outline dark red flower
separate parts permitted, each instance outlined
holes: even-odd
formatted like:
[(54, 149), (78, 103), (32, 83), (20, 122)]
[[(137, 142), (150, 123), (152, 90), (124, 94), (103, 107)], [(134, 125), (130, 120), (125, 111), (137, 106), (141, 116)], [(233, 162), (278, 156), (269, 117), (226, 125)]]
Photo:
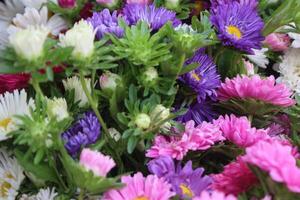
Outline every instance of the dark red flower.
[(28, 86), (31, 76), (30, 74), (22, 73), (20, 74), (0, 74), (0, 94), (1, 94), (7, 91), (10, 92), (11, 92), (16, 89), (19, 89), (24, 88)]

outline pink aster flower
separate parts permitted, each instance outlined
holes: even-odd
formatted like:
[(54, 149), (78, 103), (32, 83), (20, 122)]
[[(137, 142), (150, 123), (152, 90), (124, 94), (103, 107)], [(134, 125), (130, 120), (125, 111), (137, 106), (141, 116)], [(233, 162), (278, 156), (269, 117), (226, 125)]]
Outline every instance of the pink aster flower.
[(134, 177), (128, 176), (122, 176), (121, 182), (125, 184), (124, 188), (114, 190), (110, 190), (104, 194), (103, 200), (168, 200), (176, 194), (171, 191), (171, 185), (164, 180), (164, 178), (159, 178), (155, 175), (149, 175), (145, 177), (139, 172), (132, 176)]
[(196, 197), (191, 200), (237, 200), (237, 198), (235, 196), (231, 195), (226, 195), (223, 193), (219, 191), (214, 191), (210, 192), (206, 191), (203, 191), (199, 197)]
[(91, 170), (95, 175), (105, 177), (110, 170), (115, 166), (115, 162), (114, 161), (111, 157), (103, 155), (102, 153), (95, 151), (93, 151), (87, 148), (86, 148), (82, 150), (80, 157), (80, 164), (87, 170)]
[(258, 182), (256, 177), (248, 167), (246, 163), (239, 157), (236, 161), (229, 164), (224, 167), (224, 171), (222, 173), (214, 175), (213, 178), (213, 183), (212, 188), (216, 190), (224, 192), (226, 194), (232, 194), (237, 195), (248, 190), (249, 189)]
[(186, 142), (181, 141), (181, 135), (180, 137), (170, 136), (172, 137), (163, 136), (159, 136), (161, 135), (155, 137), (154, 142), (152, 147), (147, 151), (146, 156), (152, 158), (156, 158), (160, 156), (169, 156), (173, 158), (181, 161), (188, 151), (189, 150), (188, 143)]
[(219, 128), (219, 127), (213, 124), (205, 122), (203, 122), (195, 128), (195, 122), (191, 120), (186, 123), (185, 127), (185, 131), (183, 134), (182, 140), (189, 144), (188, 147), (191, 150), (205, 150), (210, 148), (216, 142), (221, 141), (226, 139), (222, 136), (222, 133)]
[(250, 77), (242, 75), (244, 76), (238, 76), (232, 79), (226, 78), (225, 82), (221, 84), (218, 93), (218, 98), (222, 101), (226, 101), (233, 98), (240, 99), (253, 99), (263, 101), (275, 105), (284, 107), (288, 107), (295, 104), (295, 101), (291, 98), (292, 92), (283, 84), (275, 84), (275, 78), (272, 76), (264, 79), (257, 75), (255, 75)]
[(250, 62), (243, 59), (244, 65), (247, 72), (247, 75), (250, 76), (255, 74), (254, 67), (254, 65)]
[(266, 139), (269, 138), (268, 134), (268, 130), (252, 128), (251, 125), (250, 121), (245, 117), (239, 117), (239, 118), (232, 114), (230, 116), (226, 115), (225, 117), (221, 116), (216, 120), (213, 121), (214, 124), (219, 126), (221, 131), (223, 132), (223, 136), (228, 140), (240, 147), (244, 148), (252, 145), (258, 141), (262, 139)]
[(290, 37), (287, 34), (273, 33), (269, 35), (265, 38), (265, 39), (264, 43), (268, 45), (273, 51), (284, 51), (288, 49), (290, 45), (291, 41)]
[(144, 5), (149, 4), (153, 1), (149, 0), (127, 0), (126, 2), (129, 4), (143, 4)]
[(243, 161), (247, 162), (258, 167), (263, 170), (268, 172), (273, 180), (279, 182), (285, 183), (290, 190), (294, 192), (300, 192), (300, 170), (296, 164), (296, 160), (292, 154), (292, 147), (288, 145), (284, 145), (280, 142), (276, 140), (270, 141), (261, 141), (250, 147), (246, 148), (246, 155), (242, 157)]
[(31, 78), (30, 74), (27, 74), (24, 73), (20, 74), (0, 74), (0, 94), (7, 92), (11, 92), (15, 90), (16, 89), (21, 89), (27, 87), (29, 83), (30, 78)]

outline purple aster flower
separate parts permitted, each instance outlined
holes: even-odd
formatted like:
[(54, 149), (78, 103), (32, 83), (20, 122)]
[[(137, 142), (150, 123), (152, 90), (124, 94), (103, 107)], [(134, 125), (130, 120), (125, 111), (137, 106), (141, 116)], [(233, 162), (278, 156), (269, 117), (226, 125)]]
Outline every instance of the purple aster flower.
[(216, 28), (218, 32), (218, 36), (225, 46), (233, 46), (238, 49), (245, 52), (254, 54), (252, 49), (261, 49), (263, 39), (265, 38), (262, 35), (262, 30), (264, 26), (263, 20), (260, 17), (256, 9), (251, 9), (251, 4), (234, 1), (214, 7), (211, 12), (211, 17), (210, 19), (212, 23)]
[(192, 161), (188, 161), (183, 168), (180, 162), (175, 170), (175, 165), (172, 159), (164, 157), (160, 157), (153, 160), (148, 163), (148, 168), (150, 172), (160, 177), (164, 177), (172, 186), (172, 190), (174, 191), (183, 198), (191, 198), (200, 195), (202, 191), (208, 188), (212, 182), (212, 179), (208, 176), (203, 175), (205, 169), (199, 168), (193, 170), (192, 165)]
[(217, 95), (216, 89), (220, 86), (221, 83), (220, 76), (217, 72), (216, 66), (213, 61), (208, 55), (204, 54), (204, 49), (199, 49), (194, 55), (193, 57), (187, 60), (185, 64), (188, 65), (192, 63), (199, 63), (199, 66), (194, 70), (187, 73), (183, 75), (179, 78), (182, 82), (194, 90), (197, 94), (197, 98), (198, 102), (200, 102), (204, 101), (207, 97), (209, 97), (213, 100), (215, 100)]
[(180, 20), (176, 18), (176, 12), (170, 11), (163, 7), (157, 8), (153, 5), (132, 4), (127, 4), (124, 8), (123, 10), (124, 18), (126, 18), (129, 23), (129, 25), (134, 25), (138, 23), (140, 21), (144, 21), (148, 23), (150, 28), (153, 30), (157, 30), (159, 29), (165, 24), (169, 21), (171, 21), (172, 22), (174, 27), (178, 26), (182, 22)]
[(183, 115), (178, 117), (176, 120), (183, 123), (187, 122), (191, 120), (195, 121), (196, 125), (198, 125), (202, 123), (204, 121), (210, 122), (211, 121), (217, 117), (217, 114), (213, 109), (211, 104), (213, 103), (210, 101), (204, 101), (200, 103), (197, 103), (199, 102), (193, 103), (188, 107), (188, 111)]
[(122, 37), (124, 33), (124, 32), (123, 28), (120, 27), (118, 23), (118, 18), (117, 11), (114, 11), (111, 15), (110, 12), (108, 9), (104, 9), (103, 11), (99, 12), (94, 12), (92, 17), (88, 18), (87, 21), (91, 23), (93, 27), (97, 32), (96, 33), (97, 38), (100, 39), (106, 35), (104, 34), (113, 34), (118, 37)]
[(101, 126), (96, 116), (93, 112), (86, 112), (83, 117), (77, 120), (74, 125), (62, 134), (62, 137), (65, 143), (65, 147), (70, 155), (75, 156), (78, 154), (81, 148), (91, 144), (95, 143), (98, 138), (99, 139)]

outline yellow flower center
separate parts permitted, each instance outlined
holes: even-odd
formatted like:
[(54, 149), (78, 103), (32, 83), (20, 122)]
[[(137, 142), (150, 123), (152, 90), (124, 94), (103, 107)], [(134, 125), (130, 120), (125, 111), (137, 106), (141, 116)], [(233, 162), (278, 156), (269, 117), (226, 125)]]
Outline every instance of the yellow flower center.
[(234, 36), (239, 39), (242, 37), (242, 34), (239, 28), (235, 26), (231, 25), (229, 26), (227, 26), (227, 33), (228, 33)]
[(180, 184), (181, 192), (182, 190), (183, 195), (187, 196), (188, 198), (192, 198), (194, 195), (190, 188), (189, 188), (184, 184)]
[(202, 79), (194, 72), (193, 71), (191, 75), (196, 81), (200, 81)]
[(149, 198), (145, 196), (141, 196), (134, 199), (135, 200), (149, 200)]
[(0, 120), (0, 127), (2, 127), (6, 129), (12, 120), (11, 118), (6, 118), (2, 120)]
[[(8, 193), (9, 189), (13, 188), (12, 187), (12, 186), (9, 182), (5, 181), (4, 180), (1, 184), (0, 182), (0, 197), (8, 197)], [(13, 175), (10, 173), (6, 173), (5, 176), (6, 174), (6, 178), (13, 179), (15, 179)]]

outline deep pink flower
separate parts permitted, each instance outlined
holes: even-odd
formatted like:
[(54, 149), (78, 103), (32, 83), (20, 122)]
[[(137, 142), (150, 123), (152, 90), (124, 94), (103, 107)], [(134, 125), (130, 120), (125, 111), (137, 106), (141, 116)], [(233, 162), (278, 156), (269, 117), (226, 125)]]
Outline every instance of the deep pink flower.
[(21, 74), (0, 74), (0, 94), (7, 92), (11, 92), (16, 89), (20, 89), (25, 88), (28, 86), (31, 76), (32, 75), (23, 73)]
[(213, 178), (214, 181), (212, 187), (214, 189), (225, 193), (226, 194), (232, 194), (237, 195), (248, 190), (249, 189), (258, 182), (256, 177), (248, 167), (246, 163), (239, 157), (236, 161), (229, 164), (225, 166), (223, 172), (219, 174), (214, 175)]
[(185, 156), (189, 149), (188, 144), (188, 142), (181, 141), (181, 136), (179, 137), (171, 136), (173, 137), (161, 136), (160, 135), (155, 137), (154, 142), (152, 147), (147, 151), (146, 156), (152, 158), (156, 158), (160, 156), (169, 156), (173, 158), (178, 160), (182, 160), (184, 156)]
[(252, 99), (259, 100), (275, 105), (284, 107), (288, 107), (294, 105), (295, 101), (291, 98), (292, 92), (283, 84), (275, 84), (275, 78), (272, 76), (264, 79), (257, 75), (250, 77), (242, 75), (244, 76), (238, 76), (232, 79), (226, 78), (225, 82), (221, 84), (218, 93), (218, 98), (222, 101), (226, 101), (233, 98), (240, 99)]
[(226, 195), (223, 193), (219, 191), (213, 191), (209, 192), (207, 191), (203, 191), (199, 197), (196, 197), (191, 200), (238, 200), (235, 196), (231, 195)]
[(260, 140), (269, 138), (268, 134), (268, 130), (252, 128), (251, 125), (250, 121), (245, 117), (239, 117), (239, 118), (232, 114), (230, 116), (226, 115), (225, 117), (221, 116), (216, 120), (213, 121), (214, 124), (220, 127), (220, 129), (223, 133), (223, 136), (228, 140), (240, 147), (244, 148), (252, 145), (258, 141)]
[(76, 0), (58, 0), (58, 3), (60, 7), (70, 9), (75, 7), (76, 5)]
[(104, 194), (103, 200), (168, 200), (176, 194), (171, 191), (171, 185), (164, 180), (164, 178), (159, 178), (155, 175), (149, 175), (145, 177), (140, 173), (136, 173), (133, 177), (129, 176), (122, 176), (121, 182), (125, 184), (124, 188), (114, 190), (110, 190)]
[(265, 39), (264, 43), (268, 45), (273, 51), (284, 51), (288, 49), (290, 45), (291, 41), (288, 35), (286, 34), (277, 33), (273, 33), (269, 35), (265, 38)]
[(283, 144), (277, 140), (272, 140), (270, 141), (261, 141), (250, 147), (246, 148), (246, 155), (242, 157), (243, 161), (247, 162), (258, 167), (263, 170), (268, 172), (273, 180), (279, 182), (285, 183), (290, 190), (294, 192), (300, 192), (300, 170), (297, 166), (295, 157), (292, 154), (292, 147), (288, 145)]
[(114, 161), (111, 157), (103, 155), (102, 153), (85, 148), (85, 149), (82, 150), (80, 157), (80, 164), (87, 170), (91, 170), (96, 176), (100, 176), (105, 177), (110, 170), (115, 166), (115, 162)]

